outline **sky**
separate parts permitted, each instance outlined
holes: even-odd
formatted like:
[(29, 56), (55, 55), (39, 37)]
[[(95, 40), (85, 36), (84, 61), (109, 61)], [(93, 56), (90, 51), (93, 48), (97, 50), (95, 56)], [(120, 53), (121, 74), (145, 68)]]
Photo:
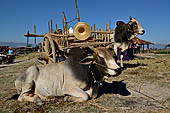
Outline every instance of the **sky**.
[[(166, 44), (170, 43), (170, 0), (77, 0), (80, 18), (80, 21), (88, 23), (91, 27), (95, 24), (98, 28), (105, 28), (105, 24), (108, 24), (109, 21), (111, 21), (111, 28), (115, 28), (116, 21), (124, 21), (126, 24), (129, 20), (129, 15), (137, 19), (145, 30), (147, 32), (143, 35), (138, 37), (144, 40), (150, 41), (159, 44)], [(26, 37), (25, 39), (24, 34), (29, 30), (30, 33), (34, 33), (34, 24), (36, 24), (37, 30), (36, 28), (37, 34), (44, 34), (48, 32), (48, 21), (53, 20), (53, 29), (55, 24), (57, 24), (58, 28), (62, 28), (62, 12), (64, 11), (66, 16), (67, 22), (75, 18), (76, 18), (75, 0), (0, 0), (0, 42), (26, 42)], [(75, 21), (71, 23), (70, 22), (69, 27), (74, 27), (77, 21)], [(34, 41), (33, 38), (29, 40), (31, 44)], [(38, 38), (38, 42), (41, 42), (42, 38)]]

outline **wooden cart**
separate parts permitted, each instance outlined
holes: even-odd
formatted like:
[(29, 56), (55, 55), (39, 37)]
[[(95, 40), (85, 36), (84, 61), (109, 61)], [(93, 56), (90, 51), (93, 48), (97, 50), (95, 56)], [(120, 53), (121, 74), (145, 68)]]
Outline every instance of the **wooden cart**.
[(59, 29), (57, 29), (57, 24), (56, 26), (56, 30), (53, 30), (52, 27), (52, 19), (51, 22), (48, 22), (49, 32), (42, 35), (40, 35), (36, 34), (36, 31), (34, 30), (35, 33), (34, 34), (30, 34), (29, 32), (23, 36), (30, 37), (43, 37), (42, 46), (42, 52), (40, 56), (38, 58), (47, 62), (45, 63), (53, 63), (60, 62), (59, 58), (62, 57), (67, 57), (68, 54), (70, 49), (76, 47), (84, 47), (93, 46), (91, 47), (98, 46), (105, 46), (105, 47), (112, 43), (110, 40), (111, 29), (110, 26), (110, 21), (109, 23), (109, 27), (107, 30), (107, 25), (106, 23), (105, 29), (99, 29), (99, 30), (95, 28), (95, 23), (93, 28), (88, 25), (88, 24), (84, 22), (80, 22), (79, 13), (78, 14), (77, 4), (76, 6), (77, 16), (78, 17), (69, 22), (75, 21), (73, 20), (78, 20), (77, 24), (75, 24), (73, 29), (73, 33), (69, 33), (68, 25), (66, 24), (70, 23), (66, 21), (66, 18), (64, 12), (62, 13), (63, 15), (63, 30)]

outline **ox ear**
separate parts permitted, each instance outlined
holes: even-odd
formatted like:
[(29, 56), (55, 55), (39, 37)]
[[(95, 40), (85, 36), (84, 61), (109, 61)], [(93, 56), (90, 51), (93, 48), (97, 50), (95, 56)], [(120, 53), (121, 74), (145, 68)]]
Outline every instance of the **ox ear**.
[(131, 21), (133, 19), (130, 15), (129, 18)]
[(86, 57), (79, 62), (79, 64), (83, 64), (87, 65), (92, 63), (94, 60), (93, 56), (88, 56)]
[(125, 24), (123, 21), (117, 21), (116, 24), (116, 26), (121, 26)]

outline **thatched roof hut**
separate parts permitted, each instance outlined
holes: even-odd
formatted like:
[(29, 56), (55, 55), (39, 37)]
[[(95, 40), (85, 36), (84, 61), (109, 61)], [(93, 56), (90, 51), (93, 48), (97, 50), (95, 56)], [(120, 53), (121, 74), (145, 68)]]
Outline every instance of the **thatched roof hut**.
[(150, 44), (154, 45), (154, 43), (148, 41), (142, 40), (137, 37), (136, 37), (132, 39), (133, 43), (135, 43), (142, 46), (143, 49), (142, 49), (144, 52), (144, 46), (147, 45), (147, 49), (149, 50), (149, 46)]
[(131, 40), (134, 42), (135, 42), (140, 45), (146, 45), (150, 44), (154, 45), (154, 43), (148, 41), (142, 40), (137, 37), (136, 37)]

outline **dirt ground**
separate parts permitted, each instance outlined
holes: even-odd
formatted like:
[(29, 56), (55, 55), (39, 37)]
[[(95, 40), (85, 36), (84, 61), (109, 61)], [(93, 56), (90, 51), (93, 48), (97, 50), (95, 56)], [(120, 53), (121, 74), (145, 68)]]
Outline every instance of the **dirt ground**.
[(87, 101), (87, 102), (78, 103), (70, 102), (63, 102), (62, 98), (49, 102), (45, 102), (44, 101), (42, 105), (38, 105), (34, 103), (26, 102), (21, 103), (17, 101), (17, 93), (14, 86), (14, 82), (17, 76), (26, 70), (29, 66), (33, 65), (37, 65), (41, 67), (43, 66), (37, 62), (36, 57), (36, 53), (18, 57), (14, 63), (9, 65), (0, 65), (0, 113), (8, 112), (13, 113), (26, 113), (24, 112), (33, 113), (42, 113), (46, 112), (55, 113), (85, 113), (89, 112), (100, 113), (131, 113), (170, 113), (170, 55), (165, 55), (145, 54), (137, 55), (138, 57), (131, 61), (125, 62), (125, 68), (119, 76), (112, 78), (107, 79), (103, 86), (97, 99)]

